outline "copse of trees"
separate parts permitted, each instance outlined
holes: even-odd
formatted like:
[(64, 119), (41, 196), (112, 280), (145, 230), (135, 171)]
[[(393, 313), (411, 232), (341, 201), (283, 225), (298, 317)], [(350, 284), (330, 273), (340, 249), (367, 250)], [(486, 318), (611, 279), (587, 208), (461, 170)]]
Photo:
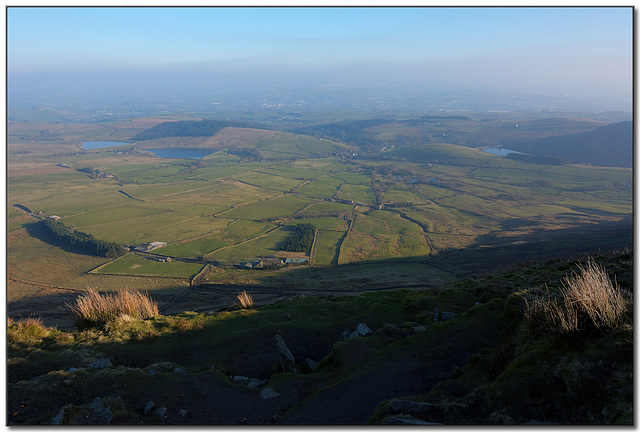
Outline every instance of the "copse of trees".
[(280, 249), (284, 251), (299, 252), (305, 252), (309, 251), (312, 245), (316, 229), (315, 225), (307, 223), (300, 223), (296, 225), (296, 231), (287, 238), (286, 238)]
[(93, 235), (78, 231), (73, 231), (67, 227), (61, 222), (51, 219), (45, 219), (40, 222), (46, 233), (53, 242), (62, 246), (68, 246), (80, 252), (92, 255), (116, 258), (125, 254), (125, 250), (118, 244), (96, 239)]

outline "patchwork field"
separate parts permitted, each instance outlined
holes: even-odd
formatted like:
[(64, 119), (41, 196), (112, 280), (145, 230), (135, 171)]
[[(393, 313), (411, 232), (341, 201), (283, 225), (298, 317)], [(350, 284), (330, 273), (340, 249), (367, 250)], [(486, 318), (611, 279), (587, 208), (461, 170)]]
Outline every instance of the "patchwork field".
[[(177, 292), (211, 260), (232, 264), (275, 254), (296, 223), (312, 223), (318, 228), (311, 260), (313, 266), (320, 267), (380, 261), (423, 263), (424, 280), (439, 280), (459, 273), (480, 271), (480, 264), (460, 269), (457, 261), (438, 261), (441, 255), (479, 246), (496, 234), (508, 239), (560, 230), (579, 230), (627, 221), (633, 210), (632, 169), (574, 165), (552, 166), (513, 161), (471, 148), (441, 143), (399, 147), (355, 158), (339, 153), (352, 148), (345, 144), (282, 132), (227, 128), (214, 137), (203, 139), (163, 138), (163, 147), (179, 147), (198, 141), (197, 147), (212, 147), (219, 151), (201, 160), (159, 158), (137, 150), (83, 150), (76, 144), (83, 140), (129, 139), (160, 119), (138, 120), (98, 125), (65, 125), (49, 123), (9, 124), (9, 163), (7, 216), (9, 277), (22, 282), (10, 284), (9, 299), (19, 299), (39, 292), (32, 284), (50, 284), (62, 289), (110, 289), (123, 283), (125, 277), (136, 278), (142, 286), (153, 287), (155, 277), (166, 292)], [(131, 254), (116, 260), (75, 254), (31, 236), (25, 229), (39, 218), (57, 215), (65, 225), (103, 240), (129, 245), (161, 241), (169, 244), (152, 252), (161, 256), (204, 260), (198, 264), (177, 261), (162, 263)], [(220, 267), (205, 277), (211, 281), (267, 284), (268, 273)], [(282, 272), (302, 286), (315, 286), (308, 273), (297, 270)], [(239, 148), (259, 150), (263, 159), (248, 159), (232, 152)], [(404, 131), (419, 137), (421, 133), (398, 127), (392, 135)], [(56, 139), (34, 140), (39, 133), (47, 133)], [(168, 286), (167, 277), (179, 281)], [(588, 245), (588, 236), (577, 245)]]

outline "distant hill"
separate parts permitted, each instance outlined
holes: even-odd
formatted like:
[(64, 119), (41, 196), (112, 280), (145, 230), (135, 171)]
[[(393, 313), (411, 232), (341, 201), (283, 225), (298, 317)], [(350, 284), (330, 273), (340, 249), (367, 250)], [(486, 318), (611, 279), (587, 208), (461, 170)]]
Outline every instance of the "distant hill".
[(528, 141), (510, 142), (502, 142), (501, 144), (508, 148), (538, 156), (551, 156), (569, 160), (575, 163), (580, 163), (605, 166), (632, 167), (633, 157), (633, 124), (630, 120), (599, 127), (592, 131), (561, 136), (550, 137)]
[(133, 141), (141, 141), (172, 137), (211, 137), (215, 135), (224, 128), (229, 127), (250, 128), (269, 129), (264, 125), (258, 125), (246, 122), (230, 121), (208, 120), (202, 120), (198, 121), (177, 121), (165, 122), (152, 127), (139, 133), (132, 138)]

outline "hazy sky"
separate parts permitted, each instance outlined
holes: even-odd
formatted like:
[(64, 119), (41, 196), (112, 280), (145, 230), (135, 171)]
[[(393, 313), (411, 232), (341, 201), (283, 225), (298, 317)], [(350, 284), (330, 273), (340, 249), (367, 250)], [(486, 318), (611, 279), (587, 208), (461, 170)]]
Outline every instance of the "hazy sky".
[(155, 8), (9, 7), (7, 12), (8, 34), (8, 75), (56, 72), (150, 71), (252, 72), (347, 78), (370, 78), (421, 83), (437, 82), (511, 90), (550, 92), (578, 91), (631, 96), (632, 70), (632, 8), (599, 7), (535, 8), (506, 7), (398, 8), (381, 7), (357, 8)]

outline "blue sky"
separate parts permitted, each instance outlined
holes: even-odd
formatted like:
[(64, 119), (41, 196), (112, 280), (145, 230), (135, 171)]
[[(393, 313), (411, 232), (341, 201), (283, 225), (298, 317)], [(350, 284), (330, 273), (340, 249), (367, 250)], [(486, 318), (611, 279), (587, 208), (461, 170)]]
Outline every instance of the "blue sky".
[(117, 8), (9, 7), (8, 12), (8, 74), (146, 69), (151, 68), (231, 71), (251, 68), (268, 71), (313, 71), (341, 77), (365, 75), (374, 78), (405, 80), (456, 79), (469, 84), (536, 88), (560, 91), (565, 87), (586, 89), (590, 87), (630, 92), (632, 67), (632, 9), (591, 7), (575, 8), (462, 7), (443, 8)]

